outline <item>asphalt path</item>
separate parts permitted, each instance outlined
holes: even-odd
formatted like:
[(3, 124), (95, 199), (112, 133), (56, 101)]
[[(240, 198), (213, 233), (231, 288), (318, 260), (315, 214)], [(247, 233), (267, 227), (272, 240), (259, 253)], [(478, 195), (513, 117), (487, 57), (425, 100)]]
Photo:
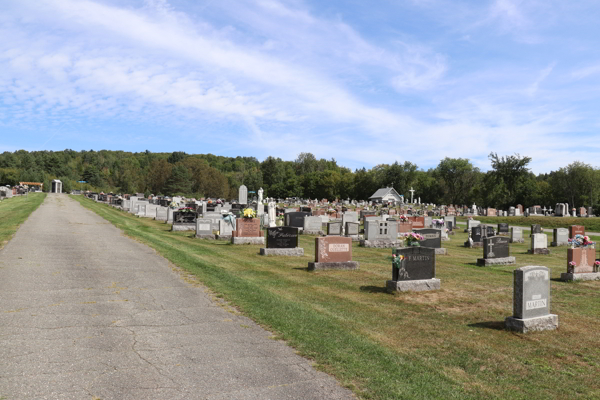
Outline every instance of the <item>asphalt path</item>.
[(119, 399), (262, 399), (350, 399), (355, 397), (329, 376), (314, 369), (310, 361), (299, 356), (293, 350), (249, 319), (229, 311), (213, 299), (203, 287), (186, 282), (163, 258), (150, 248), (124, 236), (117, 228), (64, 195), (50, 195), (19, 229), (12, 240), (0, 252), (0, 400), (41, 399)]

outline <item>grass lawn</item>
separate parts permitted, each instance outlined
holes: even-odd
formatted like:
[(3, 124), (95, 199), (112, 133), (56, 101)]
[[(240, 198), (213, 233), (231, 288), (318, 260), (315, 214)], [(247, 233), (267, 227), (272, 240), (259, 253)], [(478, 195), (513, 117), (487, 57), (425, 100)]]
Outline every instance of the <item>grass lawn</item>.
[[(363, 399), (600, 399), (600, 282), (564, 283), (557, 279), (566, 269), (566, 247), (551, 248), (551, 255), (527, 255), (527, 244), (511, 244), (511, 255), (516, 256), (517, 266), (476, 267), (476, 259), (482, 256), (482, 249), (468, 249), (461, 246), (468, 236), (461, 231), (442, 244), (450, 255), (437, 257), (437, 277), (441, 279), (442, 290), (430, 292), (387, 294), (384, 283), (391, 278), (391, 249), (363, 249), (354, 244), (353, 259), (360, 262), (360, 270), (307, 272), (307, 263), (314, 260), (314, 236), (300, 236), (300, 246), (306, 250), (303, 258), (258, 256), (259, 246), (234, 246), (224, 242), (195, 239), (192, 232), (170, 232), (167, 224), (134, 216), (80, 196), (72, 197), (114, 224), (130, 236), (154, 248), (174, 264), (187, 271), (216, 293), (297, 349), (299, 353), (314, 360), (318, 368), (335, 376)], [(512, 314), (513, 269), (524, 265), (542, 265), (551, 268), (552, 312), (559, 315), (558, 331), (520, 334), (503, 330), (503, 320)]]
[(12, 237), (18, 228), (20, 224), (24, 222), (33, 211), (42, 203), (46, 196), (46, 193), (31, 193), (27, 196), (17, 196), (10, 198), (6, 198), (0, 202), (0, 248), (2, 248)]

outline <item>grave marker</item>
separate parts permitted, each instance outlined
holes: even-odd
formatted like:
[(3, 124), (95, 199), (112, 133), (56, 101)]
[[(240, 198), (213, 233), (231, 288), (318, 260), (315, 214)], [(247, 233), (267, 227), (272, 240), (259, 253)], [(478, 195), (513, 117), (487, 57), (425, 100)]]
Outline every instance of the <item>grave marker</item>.
[(510, 257), (509, 246), (509, 238), (498, 236), (485, 238), (483, 242), (483, 258), (477, 259), (477, 266), (503, 265), (510, 265), (515, 264), (515, 257)]
[(536, 234), (532, 234), (531, 239), (531, 247), (528, 251), (528, 253), (533, 254), (549, 254), (549, 251), (547, 247), (547, 234), (538, 233)]
[(551, 246), (555, 247), (560, 246), (567, 245), (570, 243), (568, 242), (569, 236), (569, 230), (565, 228), (556, 228), (554, 229), (553, 230), (553, 241), (551, 242)]
[(271, 227), (267, 229), (266, 236), (267, 248), (260, 248), (260, 255), (302, 256), (304, 255), (304, 249), (298, 247), (298, 237), (299, 229), (294, 227)]
[(327, 236), (325, 237), (319, 237), (315, 238), (315, 262), (308, 262), (308, 270), (325, 270), (329, 269), (346, 270), (354, 270), (359, 268), (359, 263), (352, 260), (352, 239), (348, 237)]
[(423, 247), (407, 247), (396, 249), (393, 253), (396, 257), (392, 265), (392, 279), (386, 282), (386, 288), (389, 292), (400, 291), (423, 291), (440, 289), (440, 280), (435, 278), (435, 249)]

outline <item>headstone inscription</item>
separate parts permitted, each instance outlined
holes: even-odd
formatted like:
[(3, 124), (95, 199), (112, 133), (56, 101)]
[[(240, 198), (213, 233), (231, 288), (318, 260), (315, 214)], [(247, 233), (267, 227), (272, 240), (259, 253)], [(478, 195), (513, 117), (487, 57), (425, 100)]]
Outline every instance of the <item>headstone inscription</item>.
[(569, 233), (568, 229), (564, 228), (556, 228), (554, 229), (553, 230), (553, 241), (551, 242), (551, 246), (555, 247), (559, 246), (568, 245)]
[(403, 291), (423, 291), (440, 289), (440, 280), (435, 278), (435, 249), (424, 247), (408, 247), (396, 249), (393, 253), (392, 272), (392, 279), (386, 282), (386, 288), (388, 292)]
[(298, 247), (298, 237), (299, 229), (294, 227), (274, 227), (270, 228), (267, 228), (266, 237), (267, 247), (260, 249), (260, 255), (302, 256), (304, 255), (304, 249)]
[(515, 264), (515, 257), (510, 257), (509, 246), (509, 239), (501, 236), (495, 236), (493, 237), (485, 238), (483, 242), (483, 258), (477, 259), (477, 266), (503, 265), (510, 265)]
[(510, 235), (510, 243), (524, 243), (524, 240), (522, 232), (522, 228), (518, 227), (511, 227), (510, 230), (511, 234)]
[(531, 236), (531, 247), (528, 251), (528, 253), (533, 254), (549, 254), (549, 251), (547, 247), (547, 234), (538, 233)]
[(352, 239), (348, 237), (327, 236), (325, 237), (319, 237), (315, 238), (315, 262), (308, 262), (308, 270), (325, 270), (329, 269), (346, 270), (354, 270), (359, 268), (359, 263), (352, 260)]
[(558, 326), (558, 316), (554, 314), (550, 314), (550, 273), (548, 268), (541, 266), (526, 266), (514, 270), (513, 316), (506, 318), (505, 323), (506, 328), (512, 330), (524, 333), (532, 331), (555, 330)]

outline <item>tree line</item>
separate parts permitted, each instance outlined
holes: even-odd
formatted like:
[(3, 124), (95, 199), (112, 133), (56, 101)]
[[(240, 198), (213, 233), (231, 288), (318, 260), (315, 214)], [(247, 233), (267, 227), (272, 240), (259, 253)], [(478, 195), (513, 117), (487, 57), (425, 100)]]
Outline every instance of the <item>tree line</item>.
[(600, 170), (578, 161), (550, 173), (534, 175), (528, 167), (532, 158), (519, 155), (498, 156), (495, 152), (489, 155), (491, 169), (483, 173), (466, 158), (444, 158), (436, 167), (425, 170), (410, 161), (381, 164), (369, 169), (361, 168), (354, 171), (339, 165), (335, 160), (317, 159), (312, 153), (302, 153), (293, 161), (285, 161), (280, 158), (270, 157), (261, 162), (253, 157), (227, 157), (208, 154), (165, 153), (110, 151), (66, 151), (4, 152), (0, 156), (0, 185), (15, 185), (22, 181), (44, 183), (44, 190), (49, 190), (52, 179), (61, 179), (65, 191), (76, 189), (123, 193), (140, 193), (160, 195), (179, 195), (233, 199), (237, 197), (238, 187), (244, 183), (253, 192), (263, 187), (266, 197), (283, 198), (291, 197), (366, 200), (380, 187), (393, 187), (408, 198), (411, 186), (415, 189), (415, 196), (425, 203), (467, 205), (472, 204), (503, 209), (519, 204), (526, 206), (538, 205), (554, 207), (556, 203), (568, 202), (571, 207), (597, 206), (600, 194)]

